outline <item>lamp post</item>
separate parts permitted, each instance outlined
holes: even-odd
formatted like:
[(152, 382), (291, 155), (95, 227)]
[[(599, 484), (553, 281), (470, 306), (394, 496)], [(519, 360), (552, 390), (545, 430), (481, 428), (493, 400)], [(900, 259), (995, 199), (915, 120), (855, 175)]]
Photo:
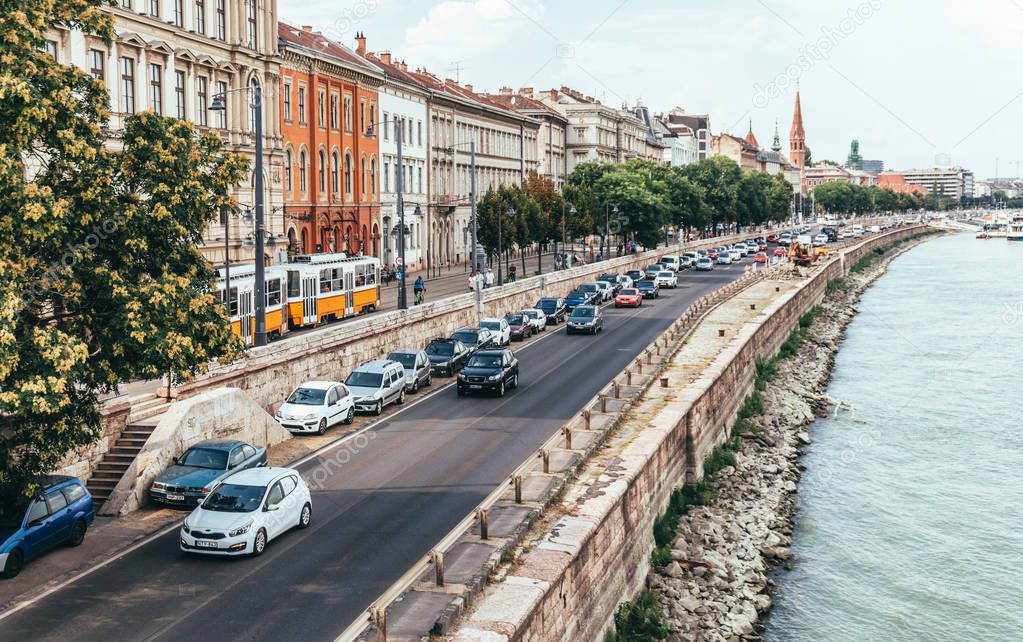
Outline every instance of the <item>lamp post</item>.
[(258, 347), (267, 345), (265, 306), (266, 308), (266, 289), (264, 255), (264, 221), (263, 166), (262, 95), (261, 85), (257, 83), (250, 86), (233, 89), (213, 96), (209, 111), (226, 111), (225, 97), (227, 93), (246, 91), (252, 91), (251, 102), (253, 110), (255, 145), (255, 178), (254, 182), (255, 198), (255, 252), (256, 256), (255, 267), (255, 330), (253, 340), (254, 346)]
[[(403, 120), (395, 117), (394, 124), (396, 151), (396, 207), (399, 218), (398, 231), (399, 255), (398, 259), (399, 267), (397, 276), (398, 280), (398, 294), (397, 307), (400, 311), (408, 308), (406, 280), (407, 267), (405, 261), (405, 239), (404, 188), (403, 143)], [(365, 134), (369, 138), (375, 137), (375, 127), (385, 121), (379, 123), (371, 123)], [(421, 211), (417, 205), (417, 214)]]
[[(477, 198), (477, 175), (476, 162), (475, 141), (470, 141), (467, 143), (460, 143), (447, 147), (447, 152), (453, 154), (456, 147), (468, 145), (470, 149), (470, 189), (471, 213), (472, 253), (471, 264), (474, 272), (482, 271), (482, 266), (478, 265), (478, 261), (477, 257), (478, 251)], [(500, 271), (500, 261), (499, 263), (499, 273)]]

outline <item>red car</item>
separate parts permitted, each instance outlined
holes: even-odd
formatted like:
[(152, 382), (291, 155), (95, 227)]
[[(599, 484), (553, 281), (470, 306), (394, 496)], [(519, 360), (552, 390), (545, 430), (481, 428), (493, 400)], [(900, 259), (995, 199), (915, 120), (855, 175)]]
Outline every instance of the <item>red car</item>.
[(777, 243), (778, 241), (778, 236), (772, 234), (767, 237), (766, 240), (769, 243)]
[(710, 249), (712, 250), (708, 250), (708, 257), (713, 260), (717, 260), (719, 256), (719, 252), (715, 249)]
[(641, 292), (635, 288), (624, 288), (616, 295), (614, 304), (616, 308), (621, 307), (640, 307), (642, 304), (643, 297)]
[(776, 257), (782, 257), (787, 256), (788, 250), (783, 247), (779, 247), (774, 250), (773, 255)]
[(758, 252), (753, 259), (755, 263), (767, 263), (768, 258), (765, 252)]

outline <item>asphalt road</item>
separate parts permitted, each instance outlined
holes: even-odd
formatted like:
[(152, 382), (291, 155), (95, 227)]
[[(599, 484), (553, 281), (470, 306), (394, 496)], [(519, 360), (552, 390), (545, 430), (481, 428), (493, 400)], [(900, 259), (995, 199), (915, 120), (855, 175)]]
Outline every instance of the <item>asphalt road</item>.
[(299, 467), (313, 489), (314, 522), (307, 531), (293, 531), (271, 543), (263, 556), (256, 559), (206, 559), (183, 556), (178, 550), (176, 530), (142, 546), (131, 553), (0, 620), (0, 639), (65, 640), (332, 639), (555, 431), (632, 360), (694, 300), (742, 274), (746, 261), (704, 273), (686, 271), (680, 275), (680, 287), (635, 310), (608, 310), (602, 335), (565, 337), (563, 328), (519, 350), (521, 385), (504, 398), (458, 398), (453, 387), (435, 391), (448, 380), (437, 380), (432, 391), (381, 422), (363, 438), (342, 443)]

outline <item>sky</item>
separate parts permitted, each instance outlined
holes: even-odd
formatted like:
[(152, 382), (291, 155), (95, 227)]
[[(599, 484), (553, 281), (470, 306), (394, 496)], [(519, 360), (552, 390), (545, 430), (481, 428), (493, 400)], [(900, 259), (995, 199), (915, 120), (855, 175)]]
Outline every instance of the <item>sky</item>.
[(744, 135), (751, 124), (761, 146), (770, 146), (777, 120), (786, 150), (797, 81), (800, 87), (806, 136), (815, 160), (846, 161), (852, 139), (858, 139), (863, 158), (883, 160), (887, 169), (908, 169), (952, 164), (972, 169), (978, 178), (1023, 174), (1023, 84), (1019, 83), (1023, 48), (1023, 0), (575, 0), (278, 0), (279, 19), (297, 26), (311, 25), (331, 38), (353, 47), (356, 31), (365, 32), (370, 52), (388, 51), (411, 66), (474, 85), (474, 90), (496, 92), (502, 87), (548, 89), (566, 85), (616, 106), (642, 103), (656, 113), (680, 106), (690, 113), (710, 113), (712, 131)]

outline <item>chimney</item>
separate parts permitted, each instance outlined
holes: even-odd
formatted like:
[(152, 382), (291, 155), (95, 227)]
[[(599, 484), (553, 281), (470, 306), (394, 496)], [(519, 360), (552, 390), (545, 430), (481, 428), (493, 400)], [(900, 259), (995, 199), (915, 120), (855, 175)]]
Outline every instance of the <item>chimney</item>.
[(473, 92), (473, 87), (472, 85), (467, 83), (467, 84), (464, 85), (465, 89), (469, 91), (469, 92)]
[(556, 102), (557, 102), (558, 98), (558, 90), (556, 89), (551, 89), (550, 91), (549, 89), (550, 96), (550, 100)]
[(366, 47), (366, 38), (363, 32), (357, 32), (355, 40), (357, 45), (356, 49), (356, 53), (360, 55), (365, 55), (367, 50)]
[(530, 87), (524, 87), (519, 90), (519, 95), (529, 98), (532, 98), (534, 93), (534, 88)]
[(301, 28), (303, 32), (311, 33), (313, 29), (314, 28), (310, 25), (303, 25)]
[(512, 89), (508, 87), (501, 87), (499, 93), (503, 96), (511, 96), (513, 93)]
[(391, 64), (391, 53), (389, 52), (381, 52), (380, 56), (380, 60), (385, 64)]

